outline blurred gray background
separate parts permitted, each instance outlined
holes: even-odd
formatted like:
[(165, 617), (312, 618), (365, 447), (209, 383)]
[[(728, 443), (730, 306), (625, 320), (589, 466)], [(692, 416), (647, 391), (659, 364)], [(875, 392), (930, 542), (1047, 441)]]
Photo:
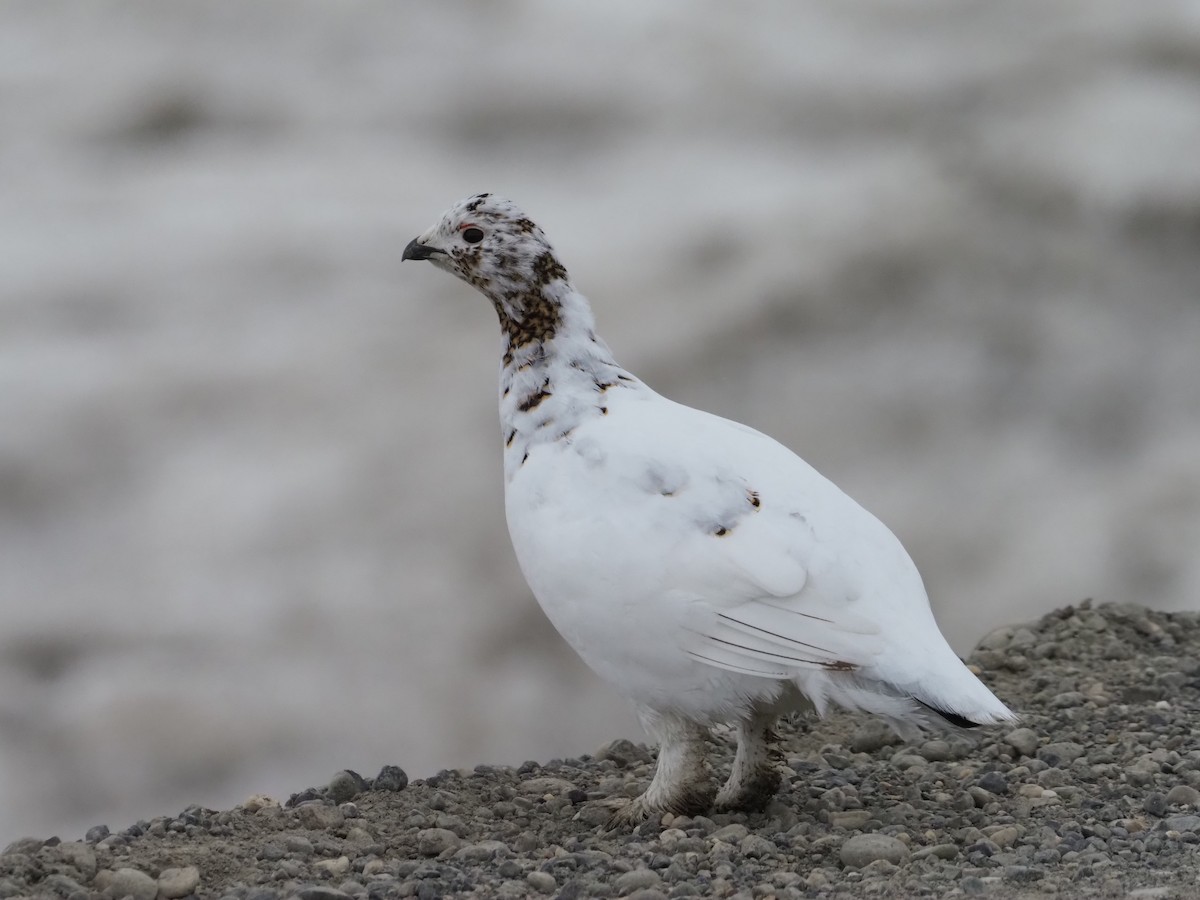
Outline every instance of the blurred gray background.
[(25, 833), (78, 838), (86, 827), (301, 789), (349, 766), (369, 774), (392, 762), (418, 777), (448, 767), (575, 755), (639, 730), (621, 700), (580, 666), (545, 622), (524, 586), (506, 541), (495, 403), (498, 333), (486, 301), (443, 273), (400, 261), (401, 248), (462, 196), (488, 189), (514, 197), (551, 235), (619, 359), (666, 395), (757, 426), (787, 443), (890, 524), (922, 567), (941, 625), (962, 653), (990, 628), (1086, 598), (1196, 608), (1200, 590), (1200, 10), (1198, 2), (706, 2), (14, 2), (0, 8), (0, 844)]

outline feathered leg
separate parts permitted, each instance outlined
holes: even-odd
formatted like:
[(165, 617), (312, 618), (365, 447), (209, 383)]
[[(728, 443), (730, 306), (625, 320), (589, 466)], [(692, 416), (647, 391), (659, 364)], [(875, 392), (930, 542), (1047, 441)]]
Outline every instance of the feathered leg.
[(769, 804), (779, 789), (781, 777), (777, 764), (780, 757), (776, 744), (778, 739), (772, 728), (777, 717), (776, 713), (756, 710), (737, 725), (738, 745), (730, 776), (716, 796), (715, 808), (720, 811), (760, 812)]
[(704, 727), (681, 717), (640, 708), (639, 715), (646, 730), (659, 744), (657, 765), (651, 783), (642, 794), (614, 811), (608, 823), (609, 828), (631, 827), (643, 821), (652, 814), (669, 812), (679, 815), (694, 815), (707, 812), (711, 807), (715, 790), (705, 752), (708, 733)]

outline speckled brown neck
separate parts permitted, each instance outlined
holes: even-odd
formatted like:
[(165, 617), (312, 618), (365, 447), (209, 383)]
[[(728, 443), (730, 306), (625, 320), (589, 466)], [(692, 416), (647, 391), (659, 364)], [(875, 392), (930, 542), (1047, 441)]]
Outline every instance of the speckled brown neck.
[(533, 266), (531, 283), (505, 292), (502, 299), (492, 298), (506, 342), (503, 363), (509, 366), (518, 350), (532, 344), (543, 344), (553, 338), (563, 323), (561, 298), (549, 289), (553, 283), (568, 284), (568, 273), (549, 251), (536, 258)]

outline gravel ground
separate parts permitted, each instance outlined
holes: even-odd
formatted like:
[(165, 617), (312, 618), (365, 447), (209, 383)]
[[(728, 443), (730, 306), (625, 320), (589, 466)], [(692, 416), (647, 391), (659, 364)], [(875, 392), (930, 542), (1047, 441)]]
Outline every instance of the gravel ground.
[[(387, 767), (372, 780), (341, 771), (324, 787), (302, 791), (281, 804), (260, 796), (224, 813), (194, 807), (114, 832), (99, 824), (82, 841), (30, 838), (14, 842), (0, 856), (0, 897), (226, 897), (246, 900), (474, 896), (637, 897), (837, 898), (942, 896), (1182, 898), (1200, 896), (1200, 753), (1195, 736), (1200, 692), (1200, 615), (1085, 603), (986, 636), (972, 658), (987, 682), (1025, 717), (1018, 727), (902, 745), (873, 722), (840, 714), (818, 723), (797, 721), (782, 727), (786, 788), (765, 814), (655, 819), (631, 833), (605, 833), (599, 826), (608, 812), (594, 800), (638, 793), (652, 771), (651, 750), (622, 740), (581, 758), (443, 773), (410, 783), (399, 767)], [(730, 744), (719, 734), (713, 738), (727, 763)]]

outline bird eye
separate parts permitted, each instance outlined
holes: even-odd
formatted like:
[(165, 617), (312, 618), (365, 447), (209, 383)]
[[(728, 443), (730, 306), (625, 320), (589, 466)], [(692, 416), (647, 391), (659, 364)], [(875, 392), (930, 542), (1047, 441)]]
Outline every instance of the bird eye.
[(462, 237), (467, 243), (476, 244), (483, 240), (484, 233), (480, 228), (472, 226), (464, 229), (462, 232)]

